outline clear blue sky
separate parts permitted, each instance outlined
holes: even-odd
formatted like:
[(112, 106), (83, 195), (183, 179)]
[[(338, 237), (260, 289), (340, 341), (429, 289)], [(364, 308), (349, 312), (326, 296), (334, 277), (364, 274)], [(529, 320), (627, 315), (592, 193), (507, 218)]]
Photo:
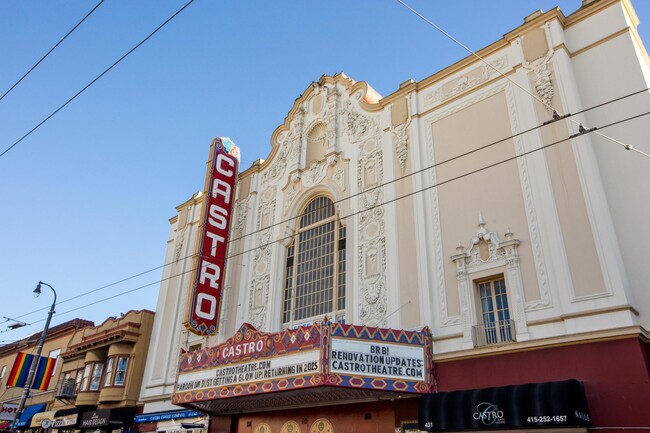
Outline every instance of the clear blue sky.
[[(62, 111), (0, 159), (0, 277), (1, 315), (33, 324), (20, 330), (0, 333), (0, 341), (7, 342), (41, 330), (52, 298), (48, 288), (38, 300), (31, 293), (40, 279), (57, 288), (59, 303), (53, 325), (78, 317), (100, 323), (108, 317), (133, 309), (155, 309), (161, 269), (73, 300), (67, 300), (163, 264), (170, 219), (176, 207), (202, 188), (209, 145), (214, 136), (229, 136), (241, 147), (243, 169), (269, 153), (271, 133), (282, 123), (295, 98), (322, 75), (343, 72), (357, 81), (366, 81), (382, 95), (390, 94), (409, 78), (419, 81), (468, 55), (462, 49), (393, 0), (276, 1), (260, 0), (197, 0), (179, 16)], [(186, 1), (156, 0), (107, 0), (65, 42), (0, 103), (0, 152), (6, 149), (173, 14)], [(0, 92), (4, 92), (95, 5), (99, 0), (3, 0), (0, 4)], [(474, 50), (482, 48), (521, 24), (524, 17), (537, 10), (559, 6), (567, 15), (579, 8), (582, 0), (408, 0), (408, 4)], [(650, 41), (650, 0), (633, 0), (641, 22), (639, 29), (646, 41)], [(150, 283), (154, 284), (108, 301), (97, 301)], [(2, 332), (12, 322), (0, 323)], [(94, 301), (98, 304), (71, 311)]]

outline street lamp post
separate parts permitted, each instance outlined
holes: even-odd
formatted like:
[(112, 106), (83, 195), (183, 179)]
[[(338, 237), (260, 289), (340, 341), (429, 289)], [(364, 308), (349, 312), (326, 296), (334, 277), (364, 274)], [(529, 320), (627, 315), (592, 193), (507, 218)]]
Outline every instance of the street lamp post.
[(56, 292), (52, 286), (41, 281), (40, 280), (36, 288), (33, 292), (35, 297), (38, 297), (41, 293), (41, 286), (44, 285), (50, 288), (54, 294), (54, 300), (48, 313), (47, 319), (36, 350), (35, 357), (30, 366), (27, 379), (24, 388), (23, 392), (16, 414), (11, 430), (12, 432), (16, 432), (16, 427), (24, 408), (27, 397), (28, 398), (33, 379), (37, 368), (40, 357), (52, 316), (55, 312), (55, 308), (57, 296)]

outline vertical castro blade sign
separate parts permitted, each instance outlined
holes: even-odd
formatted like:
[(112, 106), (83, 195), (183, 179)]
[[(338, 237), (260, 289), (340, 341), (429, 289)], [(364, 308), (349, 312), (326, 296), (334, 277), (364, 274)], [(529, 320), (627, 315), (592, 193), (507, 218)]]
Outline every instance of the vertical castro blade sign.
[(206, 202), (195, 277), (194, 288), (191, 294), (188, 317), (186, 327), (192, 332), (199, 335), (209, 335), (217, 332), (220, 309), (228, 242), (230, 222), (233, 205), (239, 157), (239, 150), (228, 137), (219, 137), (213, 140), (213, 152), (211, 162), (206, 178)]

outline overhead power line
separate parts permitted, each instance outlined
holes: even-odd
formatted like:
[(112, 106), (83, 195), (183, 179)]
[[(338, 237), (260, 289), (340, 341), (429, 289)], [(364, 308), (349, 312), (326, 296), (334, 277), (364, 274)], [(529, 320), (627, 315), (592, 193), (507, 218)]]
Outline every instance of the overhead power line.
[[(384, 206), (432, 189), (498, 166), (549, 148), (568, 141), (581, 135), (585, 135), (593, 132), (597, 129), (601, 130), (610, 127), (645, 116), (650, 115), (650, 111), (628, 117), (605, 125), (580, 132), (577, 134), (572, 134), (565, 138), (496, 162), (462, 174), (457, 176), (414, 191), (362, 210), (357, 211), (345, 216), (344, 219), (353, 217), (379, 207)], [(69, 313), (75, 311), (131, 293), (191, 272), (195, 272), (196, 267), (173, 275), (135, 288), (65, 311), (59, 313), (60, 315)], [(225, 259), (230, 259), (250, 253), (258, 249), (265, 248), (274, 244), (291, 238), (291, 236), (287, 236), (273, 240), (265, 244), (227, 256)], [(64, 302), (81, 297), (101, 289), (100, 288), (64, 301)], [(135, 277), (133, 276), (105, 286), (103, 288), (108, 287)], [(39, 308), (31, 313), (27, 313), (16, 317), (22, 317), (43, 310)], [(41, 319), (27, 324), (29, 325), (41, 322), (46, 319)], [(195, 254), (174, 261), (173, 263), (187, 259)], [(170, 264), (168, 263), (153, 269), (159, 269)], [(138, 276), (150, 271), (146, 271), (135, 275)], [(484, 146), (476, 150), (481, 150), (486, 147)], [(341, 220), (340, 216), (337, 220)]]
[(8, 152), (30, 135), (80, 95), (97, 81), (143, 44), (191, 4), (195, 0), (190, 0), (146, 37), (116, 61), (69, 99), (62, 105), (44, 119), (19, 139), (11, 145), (0, 154), (0, 158)]
[(0, 101), (8, 94), (24, 79), (51, 53), (73, 32), (100, 6), (105, 0), (100, 0), (94, 8), (89, 12), (70, 30), (43, 56), (16, 82), (10, 87), (7, 91), (0, 95)]

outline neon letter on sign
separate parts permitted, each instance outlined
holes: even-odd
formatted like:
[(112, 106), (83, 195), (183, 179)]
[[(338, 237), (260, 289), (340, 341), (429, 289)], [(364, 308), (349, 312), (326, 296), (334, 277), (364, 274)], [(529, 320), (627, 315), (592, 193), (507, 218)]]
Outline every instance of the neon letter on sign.
[(194, 287), (191, 293), (190, 306), (186, 327), (195, 334), (204, 335), (209, 335), (217, 332), (220, 312), (220, 306), (231, 215), (233, 205), (239, 155), (239, 150), (229, 138), (219, 137), (214, 140), (214, 153), (212, 157), (212, 165), (208, 172), (208, 190), (206, 196), (206, 204), (203, 221)]

